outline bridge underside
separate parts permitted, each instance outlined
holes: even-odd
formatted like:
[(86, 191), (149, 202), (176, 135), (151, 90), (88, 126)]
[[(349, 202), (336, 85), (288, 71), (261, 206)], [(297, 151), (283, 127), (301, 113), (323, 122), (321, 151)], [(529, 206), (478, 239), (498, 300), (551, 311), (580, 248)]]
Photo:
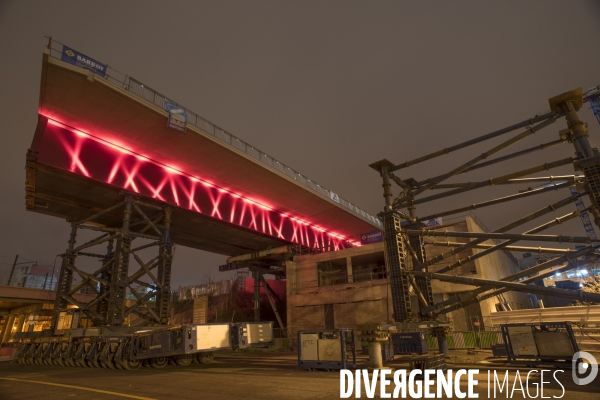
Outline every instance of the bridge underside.
[[(110, 207), (122, 200), (122, 190), (111, 185), (99, 182), (68, 172), (32, 161), (27, 161), (27, 204), (28, 210), (72, 220), (84, 219)], [(183, 208), (177, 208), (172, 215), (171, 237), (173, 242), (184, 246), (226, 255), (238, 255), (271, 247), (277, 247), (290, 242), (259, 234), (255, 231), (226, 223)], [(105, 214), (94, 221), (108, 227), (119, 227), (122, 223), (122, 212), (116, 210)], [(134, 233), (143, 228), (143, 226), (130, 228)], [(154, 201), (158, 206), (162, 203)], [(152, 202), (149, 198), (144, 201)]]

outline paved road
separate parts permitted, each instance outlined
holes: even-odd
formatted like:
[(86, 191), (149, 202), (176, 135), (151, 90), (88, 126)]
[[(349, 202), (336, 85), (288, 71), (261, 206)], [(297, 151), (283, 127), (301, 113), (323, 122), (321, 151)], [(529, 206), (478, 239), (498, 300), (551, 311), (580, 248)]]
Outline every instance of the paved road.
[[(0, 400), (10, 400), (40, 398), (47, 400), (71, 398), (100, 399), (214, 399), (242, 398), (247, 399), (335, 399), (340, 397), (340, 374), (335, 372), (310, 372), (297, 369), (295, 355), (263, 356), (231, 356), (218, 358), (210, 365), (194, 364), (187, 367), (168, 366), (163, 369), (144, 368), (134, 371), (127, 371), (87, 368), (54, 367), (21, 365), (14, 363), (0, 363)], [(589, 386), (577, 386), (572, 383), (570, 370), (557, 375), (565, 389), (564, 399), (580, 399), (591, 400), (600, 399), (600, 376)], [(481, 372), (477, 377), (480, 382), (476, 390), (480, 398), (487, 398), (487, 366), (477, 365)], [(544, 380), (551, 380), (554, 384), (544, 385), (544, 397), (561, 397), (563, 389), (546, 374)], [(540, 375), (535, 373), (530, 376), (529, 388), (531, 396), (535, 395), (536, 387), (534, 383), (539, 381)], [(516, 369), (510, 369), (509, 382), (512, 390)], [(524, 398), (519, 390), (511, 398)], [(504, 374), (506, 367), (499, 367), (498, 372)], [(498, 394), (497, 398), (508, 398), (505, 394)], [(379, 399), (379, 388), (377, 388), (375, 397)], [(522, 369), (523, 381), (527, 371)], [(455, 369), (467, 367), (454, 365)], [(366, 398), (363, 387), (362, 398)]]

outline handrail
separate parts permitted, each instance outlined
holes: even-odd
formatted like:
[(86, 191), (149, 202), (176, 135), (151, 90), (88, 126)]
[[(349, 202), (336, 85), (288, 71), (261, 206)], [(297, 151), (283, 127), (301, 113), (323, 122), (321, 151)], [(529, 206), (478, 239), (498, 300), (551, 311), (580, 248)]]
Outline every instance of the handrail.
[[(218, 140), (227, 147), (231, 147), (245, 154), (270, 169), (296, 181), (312, 191), (327, 199), (332, 201), (332, 192), (326, 188), (309, 179), (288, 166), (249, 144), (169, 98), (128, 75), (116, 70), (107, 64), (106, 69), (105, 79), (127, 91), (138, 98), (167, 111), (166, 101), (185, 109), (187, 114), (187, 123)], [(378, 228), (382, 228), (382, 223), (378, 218), (367, 213), (343, 198), (338, 196), (339, 200), (338, 204), (363, 220)], [(61, 60), (63, 44), (50, 38), (49, 55), (54, 58)]]

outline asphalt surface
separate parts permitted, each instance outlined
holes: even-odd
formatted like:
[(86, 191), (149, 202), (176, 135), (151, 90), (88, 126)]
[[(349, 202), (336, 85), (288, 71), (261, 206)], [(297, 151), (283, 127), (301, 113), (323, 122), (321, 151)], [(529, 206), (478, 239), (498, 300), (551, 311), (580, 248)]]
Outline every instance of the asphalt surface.
[[(238, 354), (232, 353), (216, 358), (212, 364), (193, 364), (187, 367), (169, 366), (162, 369), (147, 368), (131, 371), (102, 369), (21, 365), (15, 362), (0, 362), (0, 400), (10, 400), (41, 398), (46, 400), (72, 398), (99, 399), (235, 399), (340, 399), (340, 374), (336, 372), (298, 370), (296, 354)], [(543, 380), (552, 382), (544, 385), (544, 397), (570, 399), (600, 400), (600, 376), (588, 386), (577, 386), (572, 382), (570, 369), (556, 375), (564, 389), (552, 378), (552, 374), (545, 373)], [(517, 372), (517, 368), (473, 360), (469, 366), (455, 357), (449, 369), (476, 368), (481, 372), (475, 377), (479, 382), (475, 389), (480, 398), (488, 398), (487, 369), (496, 368), (502, 379), (508, 368), (508, 380), (511, 391)], [(528, 369), (522, 368), (519, 373), (523, 382), (524, 397), (517, 382), (516, 389), (509, 398), (530, 398), (535, 396), (541, 378), (539, 372), (530, 374), (529, 385), (525, 384)], [(366, 357), (359, 357), (359, 368), (366, 368)], [(400, 361), (393, 365), (399, 369), (407, 366)], [(497, 398), (507, 398), (505, 392), (495, 394)], [(377, 386), (374, 398), (380, 398), (380, 390)], [(392, 393), (394, 387), (392, 382), (386, 393)], [(361, 398), (367, 398), (363, 386)], [(466, 383), (460, 387), (466, 392)], [(492, 389), (489, 397), (494, 398)], [(528, 387), (530, 395), (525, 393)]]

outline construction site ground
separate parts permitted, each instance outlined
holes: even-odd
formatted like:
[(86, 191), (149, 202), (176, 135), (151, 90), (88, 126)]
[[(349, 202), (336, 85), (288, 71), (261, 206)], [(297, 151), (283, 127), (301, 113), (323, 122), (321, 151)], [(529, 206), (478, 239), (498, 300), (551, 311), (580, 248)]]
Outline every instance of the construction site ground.
[[(298, 369), (296, 353), (235, 351), (218, 353), (211, 364), (193, 364), (187, 367), (169, 366), (162, 369), (146, 368), (130, 371), (95, 368), (80, 368), (22, 365), (15, 362), (0, 362), (0, 399), (7, 400), (42, 398), (46, 400), (71, 398), (100, 399), (133, 398), (138, 399), (196, 399), (200, 398), (289, 399), (332, 399), (340, 397), (340, 372), (314, 371)], [(511, 385), (518, 371), (523, 378), (533, 368), (508, 366), (499, 359), (492, 359), (490, 351), (479, 351), (469, 355), (466, 350), (450, 351), (448, 367), (454, 369), (480, 369), (476, 377), (479, 381), (476, 391), (480, 398), (488, 398), (487, 373), (495, 369), (503, 377), (508, 369)], [(565, 389), (563, 399), (578, 399), (585, 395), (586, 400), (600, 399), (600, 377), (587, 386), (576, 386), (571, 379), (571, 371), (567, 369), (557, 375)], [(561, 396), (564, 390), (546, 374), (545, 379), (552, 382), (544, 385), (544, 396)], [(389, 363), (390, 368), (408, 368), (408, 358), (397, 356), (395, 360)], [(366, 355), (358, 354), (358, 368), (368, 368), (368, 359)], [(540, 382), (540, 373), (532, 373), (529, 385), (534, 395), (533, 381)], [(517, 391), (512, 398), (522, 398), (521, 392)], [(499, 398), (506, 398), (505, 394), (498, 393)], [(379, 398), (379, 387), (374, 398)], [(388, 394), (393, 390), (388, 387)], [(366, 397), (363, 389), (362, 398)]]

